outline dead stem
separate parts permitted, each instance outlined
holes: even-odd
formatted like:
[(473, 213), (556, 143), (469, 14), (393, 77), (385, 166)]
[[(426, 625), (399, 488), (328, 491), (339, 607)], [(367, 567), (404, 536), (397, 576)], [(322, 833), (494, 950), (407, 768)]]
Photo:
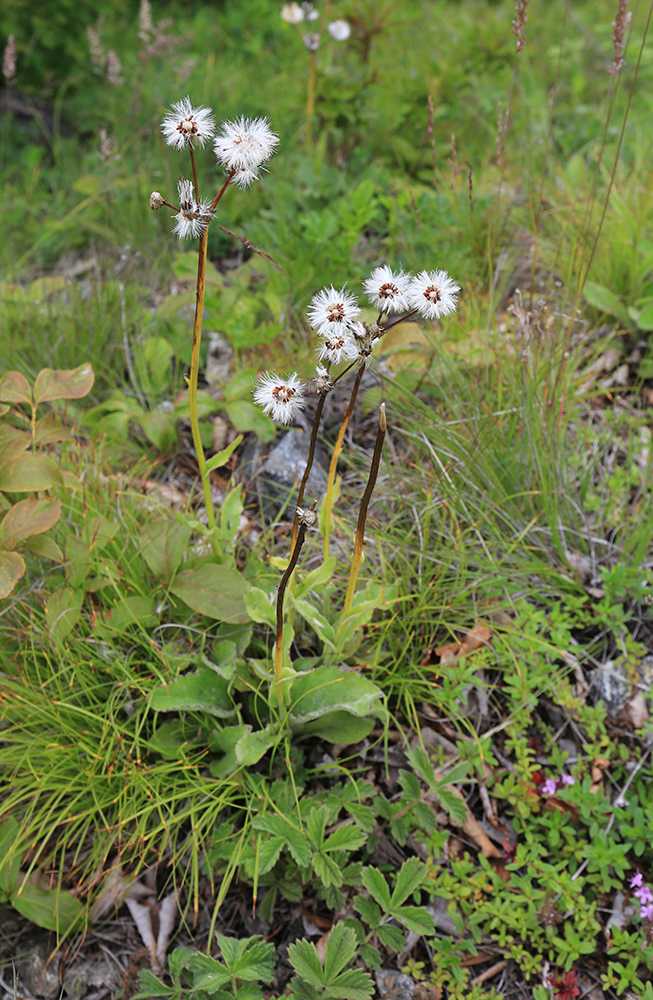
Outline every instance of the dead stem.
[(334, 445), (328, 475), (325, 503), (324, 542), (324, 562), (329, 558), (329, 544), (331, 521), (331, 514), (333, 499), (333, 491), (338, 459), (341, 453), (345, 433), (354, 408), (358, 392), (365, 369), (365, 361), (360, 366), (355, 378), (349, 403)]

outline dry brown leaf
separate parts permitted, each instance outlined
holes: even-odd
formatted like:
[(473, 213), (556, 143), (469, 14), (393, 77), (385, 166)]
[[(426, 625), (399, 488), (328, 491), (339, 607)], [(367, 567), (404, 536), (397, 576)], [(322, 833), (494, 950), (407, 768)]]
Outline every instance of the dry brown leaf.
[(485, 858), (496, 858), (502, 856), (501, 852), (491, 841), (481, 828), (479, 824), (471, 812), (461, 792), (452, 785), (447, 785), (447, 791), (455, 795), (463, 801), (467, 814), (467, 818), (461, 826), (462, 831), (475, 843)]
[(318, 954), (320, 961), (324, 966), (326, 958), (326, 947), (331, 933), (330, 929), (328, 932), (322, 935), (315, 945), (316, 950)]
[(635, 729), (642, 728), (645, 723), (649, 721), (649, 714), (645, 696), (642, 692), (636, 692), (629, 700), (624, 707), (622, 712)]
[(486, 625), (481, 622), (477, 622), (472, 630), (468, 632), (465, 639), (461, 642), (448, 643), (435, 648), (434, 652), (440, 657), (440, 663), (446, 663), (458, 659), (463, 656), (468, 655), (480, 648), (489, 646), (491, 642), (492, 630)]
[(610, 767), (610, 761), (601, 757), (597, 757), (592, 764), (590, 793), (592, 794), (603, 790), (603, 772)]

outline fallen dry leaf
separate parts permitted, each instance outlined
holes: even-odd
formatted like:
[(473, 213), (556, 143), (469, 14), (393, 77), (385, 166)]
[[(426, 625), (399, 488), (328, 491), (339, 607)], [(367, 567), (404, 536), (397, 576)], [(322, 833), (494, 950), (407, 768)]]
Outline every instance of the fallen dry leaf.
[(595, 793), (599, 791), (603, 792), (603, 771), (609, 768), (610, 762), (606, 759), (601, 757), (597, 757), (592, 764), (590, 793)]
[(474, 841), (485, 858), (493, 858), (501, 857), (501, 852), (491, 841), (481, 828), (478, 822), (471, 812), (461, 792), (452, 785), (447, 785), (447, 791), (455, 795), (463, 801), (467, 814), (467, 818), (460, 827), (465, 834)]
[(492, 634), (491, 629), (486, 625), (478, 621), (472, 630), (468, 632), (465, 639), (461, 642), (448, 643), (438, 647), (433, 650), (440, 658), (440, 663), (446, 663), (458, 659), (463, 656), (470, 654), (480, 648), (489, 646)]

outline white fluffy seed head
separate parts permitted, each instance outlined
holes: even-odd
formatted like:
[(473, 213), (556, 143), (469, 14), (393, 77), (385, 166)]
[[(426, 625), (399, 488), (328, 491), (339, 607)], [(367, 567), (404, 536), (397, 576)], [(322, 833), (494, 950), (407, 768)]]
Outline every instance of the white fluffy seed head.
[(380, 313), (395, 313), (407, 311), (409, 307), (406, 293), (412, 276), (401, 271), (394, 271), (385, 265), (375, 269), (369, 278), (364, 281), (364, 290), (370, 302)]
[(276, 372), (259, 374), (257, 381), (257, 385), (253, 391), (253, 398), (255, 403), (262, 407), (263, 411), (271, 416), (274, 421), (283, 424), (289, 424), (297, 413), (302, 409), (305, 401), (303, 382), (297, 373), (284, 377), (279, 376)]
[(351, 36), (351, 28), (348, 22), (344, 20), (339, 19), (332, 22), (328, 25), (328, 30), (331, 36), (337, 41), (345, 41)]
[(460, 288), (449, 276), (445, 270), (428, 271), (424, 270), (412, 278), (408, 286), (407, 296), (410, 307), (417, 310), (419, 314), (429, 319), (435, 319), (452, 314), (457, 307)]
[(281, 18), (286, 22), (293, 25), (301, 23), (305, 17), (305, 13), (301, 6), (296, 2), (286, 3), (281, 11)]
[(181, 150), (189, 146), (194, 147), (198, 145), (203, 148), (206, 141), (211, 139), (215, 133), (215, 124), (212, 109), (203, 107), (194, 108), (188, 96), (173, 104), (171, 110), (166, 113), (161, 123), (161, 129), (166, 143), (176, 149)]
[(309, 324), (321, 336), (327, 338), (340, 334), (344, 334), (351, 323), (355, 322), (360, 312), (360, 308), (356, 299), (344, 286), (338, 292), (331, 286), (320, 291), (314, 296), (307, 312)]
[(258, 170), (273, 154), (279, 142), (279, 137), (271, 128), (267, 118), (249, 118), (242, 116), (240, 118), (222, 123), (214, 142), (214, 150), (218, 161), (227, 171), (246, 172), (247, 184), (241, 177), (240, 186), (247, 186), (258, 178)]
[(215, 214), (209, 200), (197, 202), (192, 182), (182, 177), (178, 183), (178, 193), (180, 210), (175, 217), (175, 223), (172, 232), (181, 239), (189, 239), (198, 237), (205, 231)]

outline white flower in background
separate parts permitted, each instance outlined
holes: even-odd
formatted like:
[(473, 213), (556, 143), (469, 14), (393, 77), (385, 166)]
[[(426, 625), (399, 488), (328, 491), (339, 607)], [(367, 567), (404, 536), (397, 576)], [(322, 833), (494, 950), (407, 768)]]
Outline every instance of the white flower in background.
[(180, 101), (172, 105), (172, 109), (166, 113), (161, 123), (161, 129), (167, 144), (178, 150), (182, 150), (187, 146), (193, 147), (197, 144), (203, 148), (205, 142), (211, 139), (215, 133), (215, 124), (212, 109), (203, 107), (193, 108), (189, 97), (185, 97)]
[(312, 32), (307, 32), (303, 37), (303, 42), (307, 50), (313, 52), (319, 48), (320, 36), (318, 33)]
[(253, 398), (255, 403), (263, 408), (264, 412), (270, 415), (274, 421), (284, 424), (290, 423), (297, 412), (303, 408), (304, 402), (304, 389), (302, 381), (297, 373), (283, 378), (275, 372), (258, 375), (258, 385), (253, 391)]
[(317, 331), (320, 336), (329, 337), (345, 333), (349, 325), (356, 320), (360, 312), (360, 308), (354, 295), (348, 292), (345, 287), (337, 291), (332, 286), (327, 289), (323, 289), (314, 296), (308, 310), (307, 314), (310, 326)]
[(358, 352), (355, 344), (352, 338), (346, 331), (342, 333), (337, 333), (327, 336), (318, 349), (318, 360), (325, 360), (333, 364), (338, 364), (343, 360), (351, 360), (357, 356)]
[(345, 41), (351, 36), (351, 27), (347, 21), (340, 19), (332, 22), (328, 25), (328, 30), (332, 37), (337, 41)]
[(412, 278), (408, 286), (407, 295), (410, 307), (416, 309), (424, 318), (433, 319), (449, 315), (457, 309), (457, 298), (460, 288), (449, 276), (445, 270), (429, 271), (424, 270)]
[(178, 191), (180, 206), (180, 210), (175, 217), (176, 222), (172, 232), (181, 239), (189, 239), (199, 237), (206, 229), (215, 213), (211, 209), (209, 200), (200, 202), (195, 199), (193, 185), (189, 180), (181, 178), (178, 184)]
[(307, 21), (312, 21), (316, 20), (319, 16), (318, 11), (314, 7), (312, 3), (308, 2), (303, 2), (302, 7)]
[(285, 4), (281, 11), (281, 18), (286, 22), (293, 25), (300, 23), (304, 20), (305, 16), (304, 10), (302, 8), (298, 3), (294, 2)]
[(369, 278), (365, 280), (363, 284), (366, 295), (373, 306), (380, 312), (393, 313), (407, 311), (409, 307), (406, 294), (412, 275), (399, 271), (392, 271), (387, 265), (375, 269)]
[(107, 52), (106, 69), (107, 82), (113, 86), (118, 86), (122, 85), (124, 81), (122, 75), (122, 65), (120, 60), (115, 51), (111, 49)]
[(249, 118), (243, 116), (239, 118), (222, 124), (213, 144), (217, 160), (229, 171), (247, 171), (250, 175), (246, 183), (241, 179), (240, 186), (248, 186), (258, 177), (256, 171), (270, 158), (279, 142), (279, 136), (271, 129), (267, 118)]

